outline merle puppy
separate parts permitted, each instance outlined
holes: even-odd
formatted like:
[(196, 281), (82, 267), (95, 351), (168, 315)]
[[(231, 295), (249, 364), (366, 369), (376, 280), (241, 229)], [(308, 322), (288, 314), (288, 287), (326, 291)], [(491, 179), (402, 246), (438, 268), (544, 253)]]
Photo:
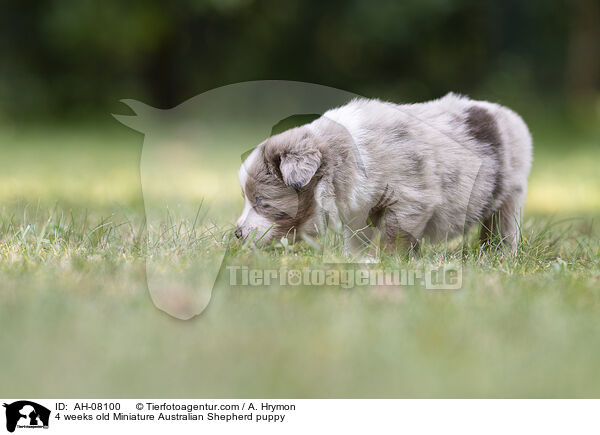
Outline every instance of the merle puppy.
[(270, 137), (259, 145), (245, 160), (239, 171), (239, 179), (245, 199), (245, 207), (237, 223), (236, 236), (246, 238), (251, 234), (263, 244), (292, 232), (314, 236), (332, 224), (343, 229), (348, 241), (379, 235), (386, 248), (412, 248), (424, 236), (443, 240), (462, 234), (475, 223), (482, 223), (482, 243), (497, 235), (513, 251), (517, 246), (521, 216), (527, 192), (527, 181), (532, 159), (532, 140), (527, 127), (519, 115), (509, 109), (493, 103), (473, 100), (449, 93), (443, 98), (419, 104), (401, 105), (369, 99), (356, 99), (344, 106), (330, 110), (312, 122)]

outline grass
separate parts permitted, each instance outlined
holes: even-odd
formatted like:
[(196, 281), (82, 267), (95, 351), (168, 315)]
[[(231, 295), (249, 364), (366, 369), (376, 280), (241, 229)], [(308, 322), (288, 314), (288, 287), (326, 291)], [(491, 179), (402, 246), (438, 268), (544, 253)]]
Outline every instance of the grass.
[[(600, 232), (597, 221), (600, 214), (600, 191), (598, 134), (571, 138), (567, 149), (558, 133), (536, 138), (536, 154), (521, 245), (515, 257), (499, 249), (479, 250), (472, 232), (463, 250), (459, 240), (446, 245), (425, 245), (421, 256), (383, 256), (383, 267), (421, 268), (454, 260), (464, 264), (462, 289), (453, 291), (428, 291), (421, 287), (360, 287), (228, 286), (228, 272), (222, 269), (207, 309), (192, 321), (179, 321), (156, 309), (148, 293), (145, 262), (184, 269), (192, 264), (189, 286), (204, 276), (197, 262), (228, 247), (225, 264), (275, 268), (320, 267), (323, 257), (306, 243), (260, 250), (224, 239), (242, 206), (234, 173), (240, 157), (225, 148), (220, 164), (197, 173), (183, 167), (171, 190), (190, 210), (167, 225), (149, 225), (153, 243), (144, 245), (144, 211), (150, 203), (142, 197), (139, 167), (142, 137), (118, 125), (106, 128), (43, 128), (0, 134), (0, 193), (0, 397), (576, 397), (600, 397)], [(217, 185), (230, 194), (215, 203), (213, 221), (194, 217), (203, 199), (197, 183)]]

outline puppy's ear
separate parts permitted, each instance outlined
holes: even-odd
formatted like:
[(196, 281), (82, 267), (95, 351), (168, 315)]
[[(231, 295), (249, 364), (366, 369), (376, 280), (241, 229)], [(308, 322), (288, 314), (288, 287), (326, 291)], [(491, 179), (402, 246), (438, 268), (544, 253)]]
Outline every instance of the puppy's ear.
[(297, 191), (309, 183), (321, 165), (322, 160), (322, 156), (316, 145), (315, 138), (311, 133), (297, 129), (292, 129), (269, 139), (265, 145), (265, 159), (271, 171), (280, 176), (285, 184)]
[(299, 154), (293, 153), (284, 154), (281, 158), (280, 169), (283, 180), (285, 184), (297, 191), (308, 184), (315, 174), (321, 164), (321, 153), (317, 150), (307, 151)]

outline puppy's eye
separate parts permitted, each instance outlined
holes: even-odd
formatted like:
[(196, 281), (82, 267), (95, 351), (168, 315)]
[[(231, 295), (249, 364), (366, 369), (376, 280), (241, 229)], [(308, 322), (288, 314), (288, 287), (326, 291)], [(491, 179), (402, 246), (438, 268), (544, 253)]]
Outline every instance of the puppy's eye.
[(266, 203), (264, 201), (264, 197), (262, 196), (256, 196), (255, 198), (255, 202), (257, 207), (265, 209), (271, 207)]

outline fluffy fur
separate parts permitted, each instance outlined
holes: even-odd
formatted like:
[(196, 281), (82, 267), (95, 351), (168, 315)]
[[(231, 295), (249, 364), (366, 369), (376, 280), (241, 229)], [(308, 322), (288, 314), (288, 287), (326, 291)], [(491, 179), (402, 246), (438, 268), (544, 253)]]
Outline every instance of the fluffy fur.
[(315, 121), (268, 138), (251, 153), (240, 168), (239, 177), (245, 199), (245, 208), (237, 224), (237, 236), (245, 238), (252, 233), (266, 243), (295, 229), (299, 234), (316, 235), (330, 225), (342, 225), (348, 238), (361, 232), (370, 237), (379, 232), (385, 245), (394, 248), (398, 246), (409, 248), (426, 236), (436, 240), (450, 238), (461, 234), (478, 221), (482, 224), (482, 242), (497, 233), (514, 250), (518, 241), (519, 225), (527, 191), (527, 181), (532, 159), (532, 140), (526, 125), (516, 113), (500, 105), (449, 94), (443, 98), (419, 104), (401, 105), (369, 99), (356, 99), (344, 106), (330, 110)]

